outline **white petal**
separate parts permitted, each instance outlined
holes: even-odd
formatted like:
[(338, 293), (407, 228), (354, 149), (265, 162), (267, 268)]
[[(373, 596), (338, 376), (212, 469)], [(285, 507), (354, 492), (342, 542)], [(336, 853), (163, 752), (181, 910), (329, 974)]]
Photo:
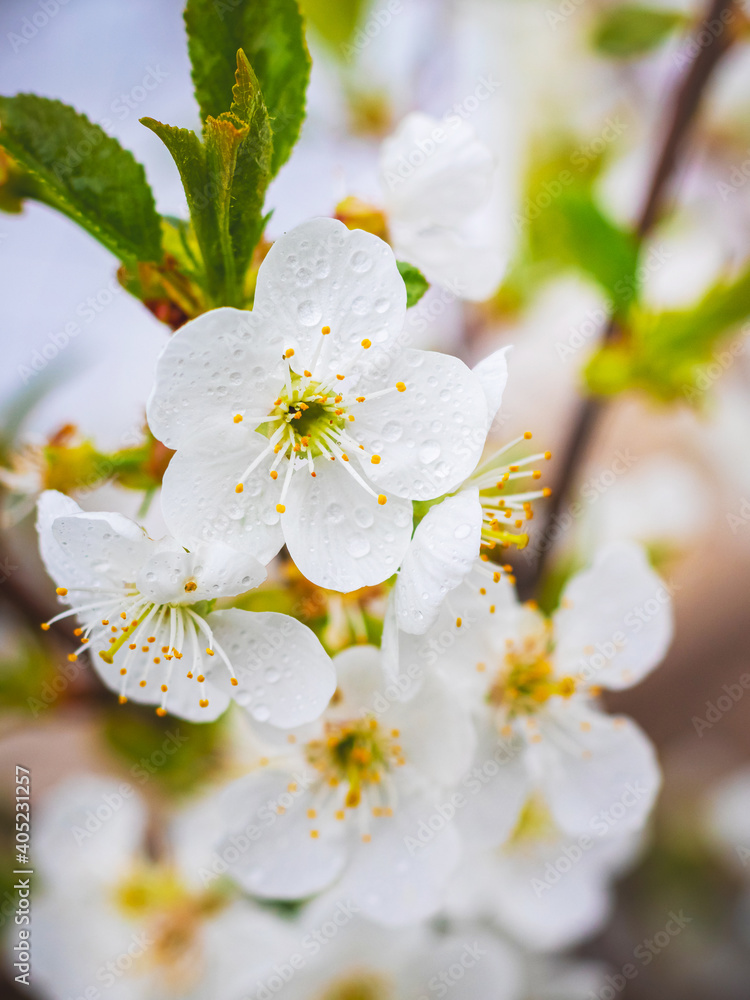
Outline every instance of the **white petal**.
[(229, 1000), (242, 997), (256, 996), (277, 968), (287, 966), (289, 958), (299, 949), (299, 937), (292, 924), (268, 911), (240, 900), (219, 911), (215, 917), (204, 922), (202, 943), (205, 965), (199, 982), (191, 984), (191, 999), (225, 998)]
[(412, 507), (410, 502), (391, 496), (383, 506), (353, 478), (340, 460), (318, 459), (314, 479), (303, 466), (294, 473), (286, 499), (286, 511), (282, 519), (285, 540), (291, 555), (301, 572), (313, 583), (329, 589), (345, 592), (380, 583), (395, 572), (407, 549), (412, 528)]
[(496, 291), (506, 268), (507, 260), (498, 247), (484, 238), (478, 239), (449, 228), (433, 226), (425, 229), (417, 229), (407, 225), (393, 224), (391, 236), (395, 250), (399, 257), (418, 267), (430, 283), (446, 288), (457, 297), (471, 301), (485, 301)]
[(55, 490), (46, 490), (40, 496), (37, 503), (37, 518), (36, 525), (39, 538), (39, 547), (42, 560), (48, 573), (58, 586), (67, 586), (72, 579), (77, 579), (81, 586), (95, 586), (99, 583), (95, 575), (81, 576), (81, 569), (66, 551), (62, 549), (52, 535), (52, 524), (58, 516), (81, 513), (81, 508), (73, 499)]
[(549, 709), (539, 717), (540, 742), (529, 747), (528, 755), (534, 758), (538, 784), (558, 826), (571, 835), (586, 833), (623, 833), (641, 829), (648, 818), (661, 784), (661, 775), (654, 748), (649, 739), (633, 721), (624, 717), (611, 717), (589, 708), (575, 700)]
[(478, 747), (472, 764), (459, 786), (462, 802), (457, 812), (457, 823), (468, 848), (473, 850), (496, 847), (504, 842), (515, 827), (532, 786), (532, 780), (526, 767), (524, 743), (516, 736), (507, 739), (498, 735), (487, 714), (477, 722)]
[(249, 553), (265, 566), (282, 547), (283, 538), (276, 508), (281, 490), (281, 476), (277, 482), (270, 478), (269, 472), (274, 456), (270, 453), (245, 483), (243, 492), (238, 494), (235, 489), (243, 474), (252, 462), (268, 445), (268, 440), (245, 425), (230, 423), (219, 428), (209, 428), (187, 441), (173, 457), (164, 475), (161, 502), (165, 521), (171, 532), (187, 547), (194, 549), (201, 543), (218, 541)]
[(478, 555), (481, 540), (482, 510), (477, 489), (469, 487), (430, 509), (416, 529), (398, 577), (396, 587), (396, 613), (399, 627), (409, 633), (423, 633), (436, 619), (440, 605), (448, 592), (456, 588), (469, 573)]
[(480, 381), (488, 406), (488, 433), (499, 411), (508, 377), (508, 371), (507, 356), (512, 349), (511, 345), (497, 351), (480, 361), (472, 370)]
[(332, 658), (337, 680), (335, 704), (331, 704), (326, 713), (326, 720), (333, 719), (349, 720), (358, 716), (364, 711), (374, 711), (377, 697), (382, 691), (385, 681), (380, 650), (370, 645), (348, 647)]
[(458, 487), (474, 469), (484, 446), (487, 423), (487, 403), (478, 378), (457, 358), (435, 352), (408, 350), (397, 358), (389, 372), (392, 386), (401, 380), (406, 386), (405, 391), (368, 399), (357, 407), (354, 437), (370, 452), (381, 456), (381, 463), (368, 468), (369, 479), (399, 496), (420, 500), (433, 499)]
[(596, 931), (605, 921), (612, 903), (611, 884), (618, 866), (608, 863), (606, 856), (614, 844), (616, 853), (632, 855), (634, 842), (632, 837), (598, 838), (589, 836), (577, 838), (561, 837), (536, 842), (522, 840), (516, 845), (510, 844), (482, 859), (475, 875), (477, 883), (464, 901), (464, 906), (473, 901), (475, 909), (494, 918), (524, 946), (541, 950), (558, 950), (569, 947)]
[(258, 310), (251, 312), (225, 307), (207, 312), (181, 327), (168, 341), (157, 362), (156, 381), (147, 405), (148, 422), (155, 436), (172, 448), (176, 448), (202, 429), (207, 420), (230, 421), (236, 413), (251, 410), (256, 416), (260, 410), (265, 415), (270, 410), (283, 380), (282, 355), (286, 347), (272, 316), (264, 318)]
[(555, 613), (556, 665), (559, 673), (579, 674), (590, 683), (614, 689), (627, 688), (643, 679), (663, 658), (671, 641), (673, 630), (671, 599), (664, 583), (649, 565), (644, 551), (633, 542), (618, 542), (602, 550), (591, 568), (574, 576), (563, 592), (560, 609)]
[[(458, 928), (448, 935), (436, 936), (411, 957), (403, 986), (403, 997), (423, 998), (430, 995), (441, 996), (441, 991), (437, 988), (448, 982), (446, 993), (453, 1000), (520, 1000), (527, 995), (524, 985), (519, 955), (495, 933), (471, 926)], [(449, 972), (460, 968), (463, 972), (454, 979)]]
[(334, 821), (327, 825), (321, 825), (320, 836), (314, 839), (310, 835), (312, 824), (306, 813), (311, 803), (309, 792), (305, 791), (307, 779), (304, 774), (274, 771), (252, 773), (227, 787), (223, 795), (222, 807), (227, 823), (227, 836), (217, 850), (220, 857), (230, 862), (229, 874), (251, 893), (270, 899), (300, 899), (324, 889), (339, 876), (347, 861), (345, 824)]
[(108, 885), (114, 883), (126, 873), (142, 846), (146, 823), (146, 812), (142, 800), (131, 784), (81, 773), (65, 780), (48, 795), (39, 810), (34, 829), (34, 861), (41, 871), (47, 884), (70, 883), (81, 889), (84, 882), (103, 882)]
[(514, 634), (516, 601), (515, 592), (505, 574), (495, 581), (480, 559), (462, 583), (446, 596), (431, 627), (422, 636), (400, 631), (396, 642), (389, 616), (396, 614), (389, 610), (386, 616), (385, 642), (389, 657), (384, 661), (387, 669), (395, 674), (413, 677), (417, 680), (427, 671), (440, 670), (476, 695), (487, 687), (489, 672), (499, 663), (505, 636)]
[[(61, 515), (55, 518), (51, 527), (52, 542), (46, 550), (45, 561), (49, 557), (56, 568), (69, 567), (72, 575), (62, 583), (73, 593), (77, 585), (81, 587), (99, 586), (105, 588), (124, 589), (124, 584), (134, 584), (138, 569), (154, 548), (153, 542), (136, 523), (118, 513), (96, 512), (82, 512)], [(63, 553), (62, 558), (52, 555), (53, 544)], [(94, 596), (87, 594), (84, 603), (90, 603)]]
[(285, 729), (315, 720), (324, 710), (334, 692), (336, 684), (335, 673), (331, 661), (313, 632), (303, 624), (287, 615), (271, 612), (256, 613), (237, 609), (212, 612), (207, 618), (216, 642), (221, 646), (235, 670), (238, 686), (230, 686), (227, 678), (215, 671), (212, 680), (223, 687), (254, 718)]
[(474, 728), (469, 714), (457, 703), (452, 690), (439, 675), (432, 673), (425, 679), (418, 696), (404, 702), (394, 702), (387, 716), (388, 725), (399, 731), (399, 742), (403, 749), (406, 763), (434, 783), (445, 788), (455, 785), (465, 773), (471, 763), (476, 744)]
[(446, 823), (436, 833), (428, 828), (424, 841), (419, 840), (420, 825), (435, 815), (438, 801), (425, 795), (413, 794), (402, 798), (394, 809), (393, 816), (374, 820), (370, 828), (372, 839), (370, 843), (360, 844), (340, 885), (342, 899), (350, 895), (360, 907), (362, 914), (375, 922), (389, 926), (401, 926), (421, 921), (432, 915), (440, 906), (445, 886), (460, 859), (460, 842), (454, 825)]
[(187, 552), (181, 548), (165, 547), (146, 561), (138, 573), (137, 582), (140, 593), (157, 603), (174, 603), (193, 604), (199, 601), (235, 596), (259, 585), (266, 578), (265, 568), (249, 554), (240, 552), (229, 546), (218, 542), (200, 545), (195, 552)]
[(464, 121), (446, 123), (420, 113), (412, 113), (403, 120), (396, 132), (383, 142), (380, 161), (380, 174), (389, 214), (395, 221), (421, 225), (459, 225), (466, 217), (484, 204), (490, 196), (494, 168), (491, 150), (477, 139), (474, 129)]
[[(331, 327), (314, 374), (317, 378), (345, 373), (362, 362), (371, 365), (391, 354), (402, 333), (406, 312), (406, 291), (391, 248), (377, 237), (361, 230), (349, 230), (337, 220), (318, 218), (302, 224), (276, 241), (261, 265), (258, 276), (254, 309), (272, 318), (284, 339), (284, 346), (295, 349), (296, 370), (310, 367), (324, 326)], [(372, 348), (366, 352), (361, 345), (363, 338), (372, 342)]]

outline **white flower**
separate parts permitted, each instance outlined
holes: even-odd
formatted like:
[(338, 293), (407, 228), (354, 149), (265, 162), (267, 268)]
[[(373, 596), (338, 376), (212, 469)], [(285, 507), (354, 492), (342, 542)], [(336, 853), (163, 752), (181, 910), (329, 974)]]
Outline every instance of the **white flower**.
[(40, 995), (51, 1000), (107, 995), (122, 1000), (144, 1000), (155, 997), (177, 1000), (241, 1000), (289, 953), (294, 940), (285, 922), (243, 900), (227, 885), (203, 886), (197, 876), (196, 859), (209, 853), (202, 816), (187, 814), (159, 834), (166, 856), (157, 862), (147, 852), (147, 817), (141, 800), (128, 784), (81, 774), (59, 785), (40, 809), (35, 828), (35, 866), (42, 878), (33, 904), (34, 984)]
[(54, 491), (45, 491), (38, 503), (38, 526), (41, 556), (63, 602), (72, 606), (43, 625), (45, 630), (60, 619), (76, 615), (83, 624), (75, 630), (82, 644), (72, 658), (89, 648), (93, 665), (105, 684), (126, 700), (158, 705), (157, 714), (169, 712), (192, 721), (211, 721), (223, 713), (232, 698), (257, 720), (283, 727), (297, 726), (318, 716), (334, 692), (335, 678), (329, 657), (308, 627), (285, 615), (232, 609), (211, 611), (215, 598), (234, 596), (260, 584), (266, 572), (258, 562), (225, 546), (201, 546), (189, 553), (169, 537), (156, 543), (134, 522), (119, 513), (85, 512), (71, 499)]
[(417, 1000), (432, 996), (450, 996), (458, 1000), (520, 1000), (528, 995), (523, 988), (524, 971), (521, 954), (504, 940), (484, 927), (468, 922), (457, 924), (446, 934), (424, 924), (395, 931), (374, 925), (358, 916), (359, 909), (353, 901), (337, 891), (332, 891), (306, 909), (297, 921), (299, 937), (297, 971), (282, 984), (278, 978), (264, 984), (276, 1000)]
[(473, 733), (468, 717), (456, 711), (449, 691), (437, 676), (427, 680), (416, 700), (400, 702), (398, 689), (388, 690), (378, 649), (364, 646), (347, 649), (334, 658), (339, 685), (324, 716), (287, 748), (287, 752), (226, 788), (227, 844), (218, 854), (230, 863), (230, 874), (254, 895), (278, 899), (300, 899), (320, 891), (338, 879), (337, 893), (351, 897), (367, 916), (380, 923), (397, 925), (422, 919), (438, 908), (442, 887), (460, 858), (456, 830), (449, 825), (412, 851), (407, 848), (407, 838), (416, 839), (421, 823), (433, 814), (440, 798), (468, 766), (473, 749)]
[(707, 826), (709, 834), (721, 849), (726, 860), (750, 883), (750, 872), (747, 865), (750, 860), (750, 768), (746, 767), (727, 776), (712, 793), (708, 802)]
[(207, 313), (182, 327), (169, 341), (158, 363), (156, 383), (147, 410), (153, 433), (176, 451), (164, 477), (162, 505), (169, 528), (181, 539), (218, 539), (252, 552), (267, 562), (285, 542), (297, 566), (313, 583), (344, 592), (381, 582), (396, 570), (407, 547), (412, 527), (411, 500), (430, 500), (456, 488), (474, 468), (484, 445), (487, 405), (477, 377), (456, 357), (401, 347), (405, 310), (405, 287), (390, 247), (374, 236), (327, 218), (303, 224), (276, 242), (260, 267), (253, 312), (224, 308)]
[[(536, 453), (508, 462), (508, 454), (523, 441), (531, 439), (531, 432), (526, 432), (499, 449), (476, 469), (456, 494), (445, 499), (431, 508), (417, 527), (401, 567), (392, 596), (389, 618), (394, 614), (397, 627), (411, 633), (423, 633), (435, 620), (446, 595), (460, 585), (470, 572), (481, 549), (485, 550), (483, 557), (498, 546), (514, 545), (521, 549), (528, 543), (528, 534), (520, 530), (533, 515), (531, 502), (549, 494), (549, 488), (513, 491), (521, 480), (541, 478), (541, 470), (533, 468), (534, 463), (551, 458), (551, 452)], [(485, 359), (472, 369), (481, 382), (488, 404), (488, 433), (499, 409), (507, 378), (507, 353), (511, 348), (503, 348)], [(500, 576), (504, 567), (492, 565), (493, 576)], [(510, 574), (511, 566), (504, 566), (505, 571)]]
[(493, 779), (480, 794), (472, 795), (460, 815), (480, 835), (491, 829), (494, 845), (509, 836), (530, 796), (538, 793), (558, 829), (571, 836), (590, 832), (591, 824), (603, 816), (616, 832), (639, 829), (646, 820), (660, 785), (659, 770), (650, 741), (630, 719), (604, 715), (593, 700), (601, 688), (624, 689), (640, 681), (663, 658), (672, 636), (671, 600), (665, 586), (651, 569), (641, 549), (633, 543), (618, 543), (602, 551), (592, 567), (574, 576), (565, 588), (559, 610), (548, 620), (532, 605), (519, 605), (508, 579), (494, 579), (489, 565), (480, 561), (465, 582), (448, 596), (433, 627), (421, 637), (400, 633), (398, 667), (403, 674), (415, 663), (432, 666), (453, 682), (477, 722), (478, 746), (471, 774), (486, 775)]
[(611, 836), (604, 822), (578, 838), (563, 835), (555, 825), (543, 803), (533, 796), (525, 805), (519, 821), (510, 838), (498, 846), (468, 855), (454, 876), (446, 893), (446, 905), (450, 914), (459, 917), (490, 918), (526, 948), (545, 951), (565, 949), (597, 931), (607, 919), (613, 903), (611, 883), (635, 857), (640, 845), (640, 835)]
[(461, 298), (480, 301), (488, 298), (497, 288), (502, 277), (505, 262), (492, 238), (472, 233), (472, 223), (483, 209), (488, 209), (492, 190), (494, 166), (491, 151), (478, 140), (472, 126), (455, 116), (441, 121), (420, 113), (411, 113), (403, 120), (395, 133), (382, 144), (380, 172), (390, 239), (397, 257), (416, 265), (431, 282), (456, 289)]

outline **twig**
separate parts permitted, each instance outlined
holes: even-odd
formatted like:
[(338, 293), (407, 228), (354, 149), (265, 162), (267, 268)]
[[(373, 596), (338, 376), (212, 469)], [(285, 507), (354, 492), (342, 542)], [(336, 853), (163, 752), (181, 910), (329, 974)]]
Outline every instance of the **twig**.
[[(697, 52), (679, 86), (672, 104), (670, 122), (635, 230), (639, 243), (645, 237), (660, 216), (677, 162), (696, 116), (707, 85), (717, 65), (734, 40), (732, 24), (737, 12), (735, 0), (713, 0), (694, 37)], [(530, 596), (537, 591), (544, 575), (554, 540), (551, 533), (556, 525), (605, 406), (605, 399), (589, 396), (582, 403), (562, 459), (560, 476), (553, 492), (536, 564), (526, 577), (519, 575), (519, 588), (523, 591), (522, 596)], [(611, 317), (603, 333), (603, 343), (610, 342), (619, 334), (619, 327), (615, 317)]]

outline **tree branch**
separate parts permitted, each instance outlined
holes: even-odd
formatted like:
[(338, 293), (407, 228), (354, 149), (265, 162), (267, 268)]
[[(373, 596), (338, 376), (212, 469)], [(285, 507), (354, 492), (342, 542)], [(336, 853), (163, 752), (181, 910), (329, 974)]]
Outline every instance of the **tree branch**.
[[(735, 0), (713, 0), (693, 37), (692, 46), (696, 50), (672, 100), (669, 123), (635, 230), (640, 243), (661, 215), (678, 160), (688, 138), (708, 83), (721, 59), (734, 41), (734, 27), (739, 14)], [(576, 478), (580, 466), (606, 404), (602, 398), (589, 396), (582, 403), (562, 459), (560, 476), (556, 485), (540, 543), (538, 560), (529, 575), (519, 574), (519, 585), (524, 597), (532, 596), (538, 589), (545, 572), (554, 542), (553, 532)], [(611, 317), (603, 332), (603, 342), (607, 343), (617, 336), (619, 328), (616, 318)]]

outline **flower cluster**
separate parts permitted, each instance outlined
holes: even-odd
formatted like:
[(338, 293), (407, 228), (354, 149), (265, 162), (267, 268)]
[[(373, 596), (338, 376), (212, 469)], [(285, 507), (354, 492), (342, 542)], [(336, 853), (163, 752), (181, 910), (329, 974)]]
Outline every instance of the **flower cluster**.
[[(187, 861), (178, 835), (168, 863), (135, 857), (141, 819), (119, 817), (129, 847), (104, 860), (93, 895), (117, 901), (106, 922), (112, 946), (143, 925), (157, 944), (133, 966), (151, 989), (180, 991), (193, 978), (216, 996), (246, 980), (258, 983), (291, 948), (289, 926), (258, 908), (261, 901), (299, 902), (318, 895), (322, 914), (335, 894), (357, 915), (346, 936), (356, 948), (361, 926), (408, 927), (428, 969), (437, 964), (436, 943), (414, 926), (440, 912), (459, 922), (487, 916), (520, 942), (543, 950), (567, 945), (594, 929), (608, 905), (609, 881), (634, 855), (661, 781), (652, 745), (633, 721), (604, 712), (599, 694), (639, 682), (663, 657), (672, 633), (668, 598), (645, 623), (631, 612), (662, 589), (640, 548), (623, 542), (601, 550), (591, 567), (570, 578), (552, 617), (518, 599), (507, 548), (525, 546), (534, 503), (550, 491), (536, 486), (549, 452), (531, 452), (528, 432), (484, 457), (507, 380), (507, 348), (470, 368), (455, 357), (406, 346), (406, 289), (391, 248), (377, 236), (326, 218), (303, 224), (274, 243), (259, 268), (253, 309), (216, 308), (185, 324), (171, 337), (158, 362), (147, 410), (150, 431), (174, 453), (164, 476), (160, 508), (170, 534), (158, 541), (121, 513), (84, 512), (69, 496), (47, 489), (37, 504), (41, 553), (65, 609), (42, 626), (75, 617), (76, 658), (88, 650), (103, 682), (120, 696), (194, 722), (213, 721), (234, 702), (246, 710), (258, 754), (215, 795), (197, 805), (203, 847)], [(250, 609), (282, 548), (291, 592), (316, 591), (324, 622), (315, 630), (289, 614)], [(481, 976), (502, 974), (509, 998), (517, 995), (520, 959), (495, 942)], [(206, 940), (254, 938), (243, 971), (230, 962), (216, 972)], [(333, 643), (326, 607), (356, 617), (357, 644)], [(359, 969), (324, 996), (381, 996)], [(553, 874), (571, 851), (580, 861), (552, 902)], [(369, 630), (364, 610), (380, 606), (380, 629)], [(53, 883), (41, 922), (53, 921), (56, 904)], [(298, 925), (301, 934), (318, 919), (314, 906)]]

